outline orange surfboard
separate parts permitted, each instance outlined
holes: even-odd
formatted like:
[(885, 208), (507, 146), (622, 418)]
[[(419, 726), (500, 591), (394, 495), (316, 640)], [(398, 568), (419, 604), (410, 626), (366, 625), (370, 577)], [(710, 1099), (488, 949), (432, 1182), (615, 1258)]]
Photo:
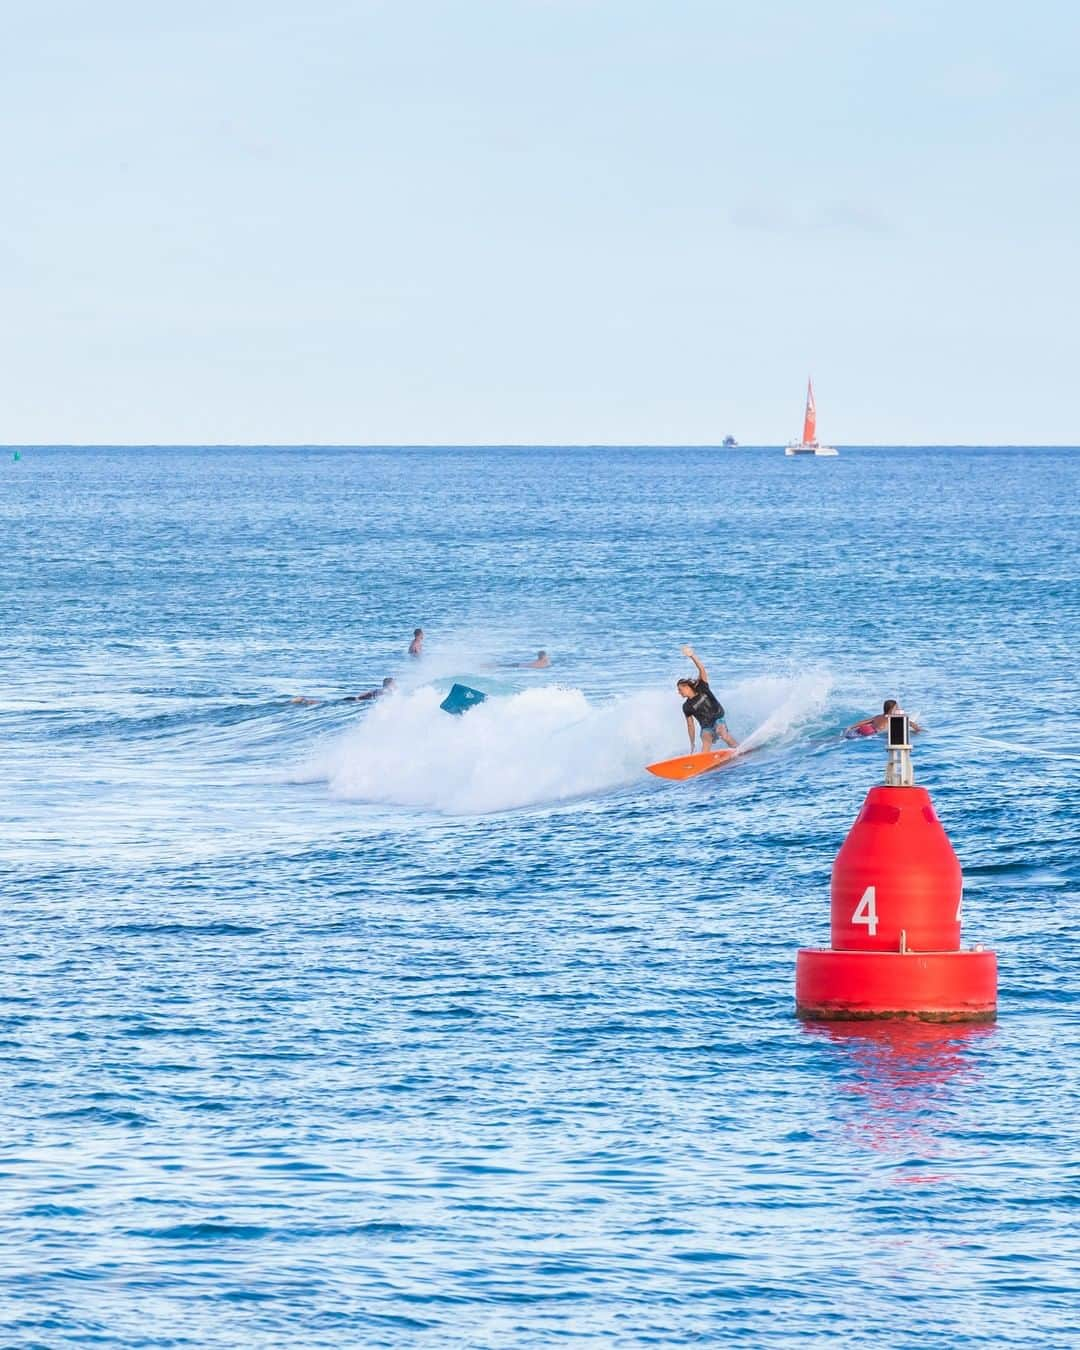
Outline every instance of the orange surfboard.
[(659, 777), (674, 781), (684, 781), (722, 766), (740, 756), (738, 751), (730, 749), (689, 754), (654, 763), (646, 766), (647, 771)]

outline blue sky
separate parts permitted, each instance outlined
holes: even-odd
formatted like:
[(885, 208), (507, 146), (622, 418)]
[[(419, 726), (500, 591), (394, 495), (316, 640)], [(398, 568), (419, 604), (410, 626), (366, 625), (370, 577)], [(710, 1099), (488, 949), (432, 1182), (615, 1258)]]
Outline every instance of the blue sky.
[(0, 439), (22, 442), (510, 442), (715, 443), (729, 431), (746, 443), (780, 443), (799, 431), (805, 375), (814, 372), (822, 438), (843, 443), (1078, 443), (1080, 8), (1068, 3), (931, 2), (643, 0), (188, 0), (180, 6), (145, 0), (38, 0), (3, 7), (0, 166), (6, 199), (0, 256), (3, 303)]

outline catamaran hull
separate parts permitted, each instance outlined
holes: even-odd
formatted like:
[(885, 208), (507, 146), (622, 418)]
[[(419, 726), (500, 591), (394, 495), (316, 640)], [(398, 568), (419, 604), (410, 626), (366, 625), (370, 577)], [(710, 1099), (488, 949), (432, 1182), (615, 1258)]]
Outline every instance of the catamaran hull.
[(802, 455), (814, 455), (822, 457), (835, 457), (839, 453), (835, 448), (817, 445), (793, 444), (785, 447), (785, 455), (789, 456)]

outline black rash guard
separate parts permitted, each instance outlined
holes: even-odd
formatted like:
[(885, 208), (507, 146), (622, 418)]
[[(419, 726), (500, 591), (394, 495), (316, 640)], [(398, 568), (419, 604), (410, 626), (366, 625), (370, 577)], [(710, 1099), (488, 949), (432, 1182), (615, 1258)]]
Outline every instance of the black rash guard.
[(724, 710), (705, 680), (699, 679), (686, 681), (696, 692), (682, 703), (684, 716), (695, 718), (702, 728), (707, 728), (724, 719)]

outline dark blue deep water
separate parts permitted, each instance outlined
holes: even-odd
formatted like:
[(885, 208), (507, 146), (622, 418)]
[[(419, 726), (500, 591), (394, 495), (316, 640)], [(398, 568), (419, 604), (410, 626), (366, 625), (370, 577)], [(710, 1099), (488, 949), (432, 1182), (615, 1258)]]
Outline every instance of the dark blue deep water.
[[(787, 460), (775, 449), (30, 449), (0, 465), (0, 1113), (0, 1341), (6, 1346), (428, 1346), (1065, 1347), (1079, 1344), (1077, 882), (1078, 453), (1065, 450), (848, 449), (836, 460)], [(796, 947), (827, 942), (830, 863), (884, 759), (881, 742), (843, 743), (840, 729), (891, 694), (926, 725), (915, 759), (966, 870), (965, 940), (995, 947), (1001, 971), (999, 1022), (988, 1027), (803, 1026), (792, 1015)], [(762, 746), (742, 764), (684, 786), (660, 783), (641, 766), (686, 744), (675, 681), (683, 641), (700, 651), (735, 733)], [(455, 677), (489, 692), (488, 703), (457, 720), (436, 707)], [(400, 691), (378, 704), (337, 701), (389, 675)], [(404, 656), (414, 626), (428, 633), (421, 661)], [(551, 670), (511, 669), (545, 647)]]

